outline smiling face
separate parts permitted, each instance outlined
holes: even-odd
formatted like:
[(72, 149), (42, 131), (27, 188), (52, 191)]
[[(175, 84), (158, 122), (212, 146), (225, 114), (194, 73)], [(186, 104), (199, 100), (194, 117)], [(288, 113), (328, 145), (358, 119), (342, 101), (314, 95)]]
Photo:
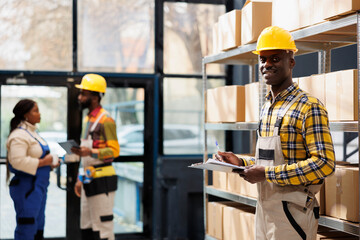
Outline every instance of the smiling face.
[(37, 123), (40, 123), (41, 117), (41, 116), (37, 103), (35, 103), (33, 107), (30, 111), (25, 114), (24, 113), (25, 120), (26, 118), (28, 122), (34, 125)]
[(285, 89), (292, 84), (292, 70), (295, 65), (295, 61), (293, 57), (293, 52), (287, 52), (284, 50), (267, 50), (265, 51), (260, 51), (259, 58), (259, 68), (264, 80), (267, 85), (271, 85), (272, 89), (279, 91)]

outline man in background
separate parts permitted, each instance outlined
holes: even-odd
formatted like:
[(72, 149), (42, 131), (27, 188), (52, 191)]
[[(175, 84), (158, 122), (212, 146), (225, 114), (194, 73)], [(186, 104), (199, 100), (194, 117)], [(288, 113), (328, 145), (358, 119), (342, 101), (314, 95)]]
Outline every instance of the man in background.
[(78, 97), (79, 103), (82, 109), (89, 109), (88, 113), (83, 122), (81, 143), (80, 148), (71, 148), (72, 152), (80, 156), (81, 160), (79, 173), (79, 177), (75, 185), (75, 194), (81, 198), (81, 219), (80, 224), (83, 240), (100, 239), (114, 240), (113, 225), (113, 211), (115, 191), (117, 188), (117, 177), (112, 162), (115, 157), (119, 156), (120, 149), (116, 133), (116, 126), (114, 121), (102, 107), (100, 102), (106, 91), (106, 81), (102, 76), (95, 74), (86, 74), (82, 79), (81, 84), (75, 86), (81, 90)]

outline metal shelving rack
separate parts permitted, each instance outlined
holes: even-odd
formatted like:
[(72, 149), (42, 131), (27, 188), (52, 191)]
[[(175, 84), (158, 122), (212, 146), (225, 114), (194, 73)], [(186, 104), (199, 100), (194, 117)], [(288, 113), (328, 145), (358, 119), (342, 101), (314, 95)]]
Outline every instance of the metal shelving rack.
[[(319, 63), (318, 72), (323, 73), (330, 72), (331, 49), (357, 44), (357, 62), (359, 95), (360, 93), (360, 12), (335, 20), (321, 23), (292, 32), (294, 39), (299, 50), (297, 55), (309, 53), (318, 52), (319, 56)], [(229, 51), (223, 52), (213, 55), (204, 57), (202, 61), (203, 75), (203, 103), (205, 104), (205, 92), (207, 88), (206, 64), (220, 64), (243, 65), (249, 65), (251, 73), (255, 72), (255, 63), (258, 57), (251, 52), (256, 49), (256, 42), (236, 48)], [(256, 199), (250, 198), (222, 190), (216, 189), (207, 185), (208, 181), (208, 174), (204, 170), (204, 207), (206, 209), (209, 195), (218, 197), (252, 206), (256, 206)], [(240, 122), (234, 123), (221, 123), (217, 124), (205, 122), (205, 113), (204, 115), (204, 161), (206, 161), (208, 156), (207, 147), (207, 130), (245, 130), (247, 131), (256, 130), (257, 123)], [(319, 225), (325, 226), (334, 229), (355, 235), (360, 237), (360, 231), (359, 224), (346, 221), (326, 216), (321, 216), (319, 220)], [(353, 132), (360, 133), (360, 103), (358, 94), (359, 112), (358, 121), (346, 122), (330, 122), (330, 128), (332, 131)], [(264, 90), (264, 85), (260, 84), (260, 98)], [(255, 82), (255, 74), (250, 75), (250, 82)], [(204, 211), (204, 226), (206, 226), (206, 211)], [(206, 235), (205, 239), (212, 240), (212, 237)], [(360, 147), (360, 137), (359, 142)]]

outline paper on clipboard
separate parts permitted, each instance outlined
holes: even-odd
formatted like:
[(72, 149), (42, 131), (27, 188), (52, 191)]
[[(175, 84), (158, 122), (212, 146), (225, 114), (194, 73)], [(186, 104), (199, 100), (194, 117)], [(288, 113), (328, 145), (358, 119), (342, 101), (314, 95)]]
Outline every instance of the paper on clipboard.
[(73, 139), (69, 140), (65, 142), (59, 142), (58, 144), (65, 150), (67, 154), (72, 154), (71, 149), (73, 147), (75, 147), (80, 148), (80, 147), (77, 142), (74, 141), (76, 140), (71, 140)]
[(230, 172), (231, 172), (234, 170), (243, 170), (246, 168), (243, 166), (239, 166), (223, 162), (221, 162), (217, 160), (209, 158), (205, 163), (196, 163), (189, 166), (188, 167), (201, 169), (205, 169), (213, 171)]

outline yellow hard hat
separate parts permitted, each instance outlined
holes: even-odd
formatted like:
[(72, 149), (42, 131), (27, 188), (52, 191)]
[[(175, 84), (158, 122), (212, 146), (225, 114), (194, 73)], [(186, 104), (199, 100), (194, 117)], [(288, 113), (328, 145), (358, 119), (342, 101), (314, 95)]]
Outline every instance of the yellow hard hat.
[(275, 26), (271, 26), (266, 28), (261, 32), (261, 33), (258, 38), (257, 44), (256, 51), (253, 51), (253, 53), (259, 55), (260, 51), (269, 50), (289, 50), (294, 52), (294, 53), (298, 51), (296, 47), (295, 42), (289, 31), (286, 30), (282, 28)]
[(96, 92), (105, 93), (106, 91), (106, 82), (105, 78), (100, 75), (96, 74), (85, 74), (82, 79), (81, 84), (76, 84), (75, 87), (80, 89), (92, 91)]

